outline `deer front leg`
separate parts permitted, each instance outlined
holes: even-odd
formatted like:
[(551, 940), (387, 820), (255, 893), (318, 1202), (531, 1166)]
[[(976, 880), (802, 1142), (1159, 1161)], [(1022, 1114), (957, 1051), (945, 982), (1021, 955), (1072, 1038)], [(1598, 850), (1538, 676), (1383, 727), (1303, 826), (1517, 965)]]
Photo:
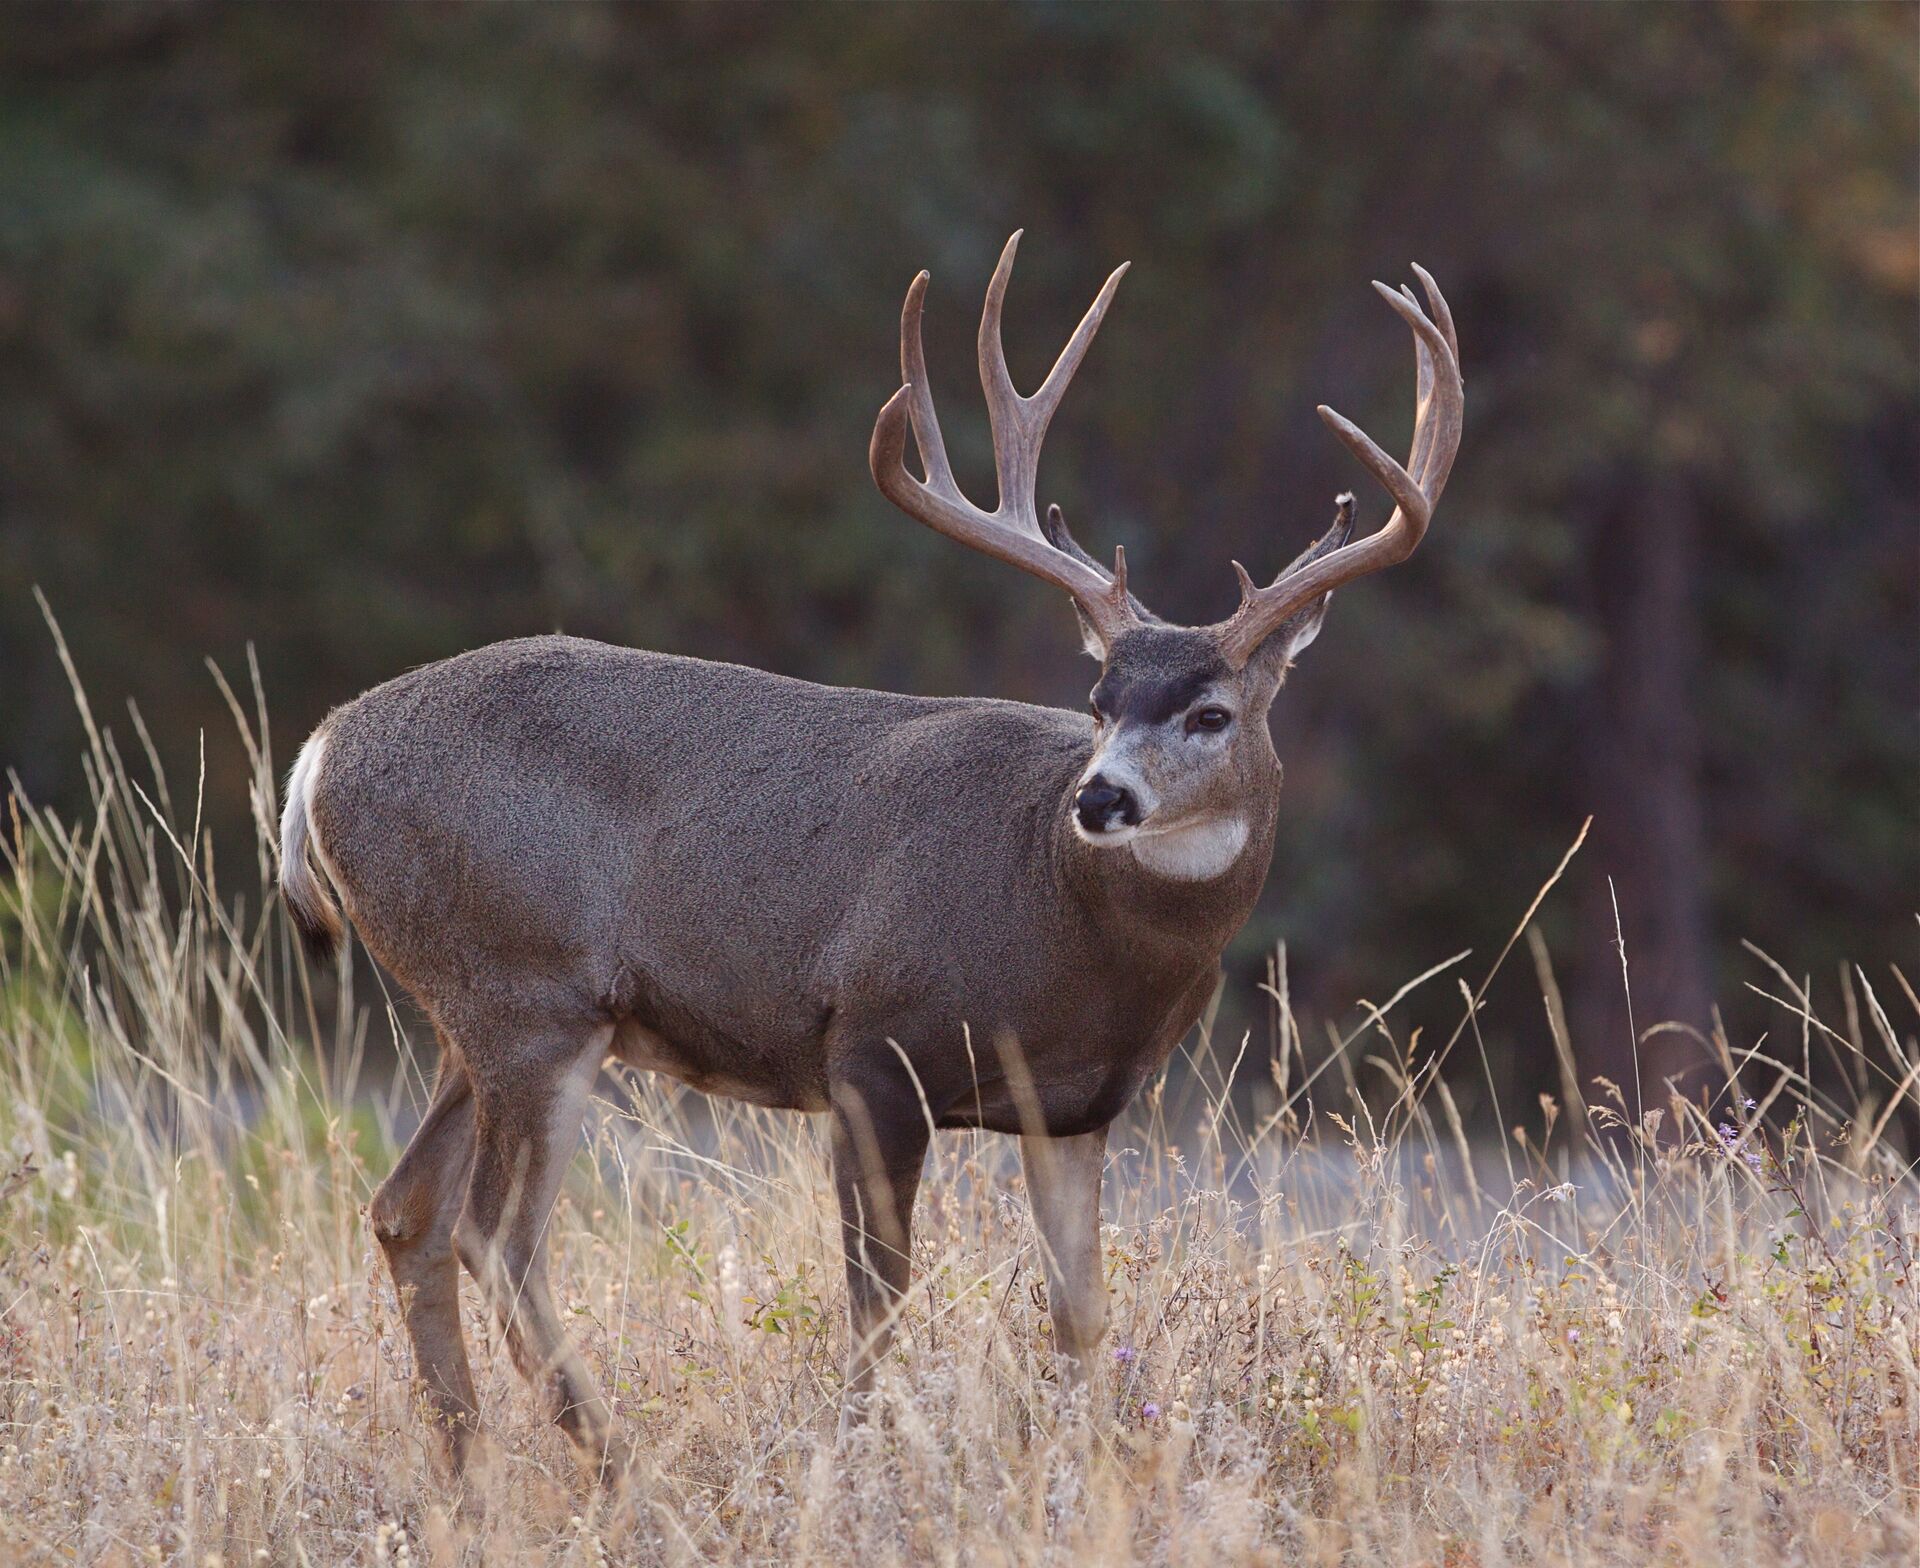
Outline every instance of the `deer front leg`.
[(1023, 1135), (1021, 1152), (1046, 1280), (1055, 1343), (1064, 1376), (1073, 1384), (1084, 1383), (1091, 1370), (1093, 1352), (1106, 1328), (1108, 1300), (1101, 1262), (1099, 1204), (1107, 1136), (1106, 1128), (1066, 1139)]
[(848, 1283), (851, 1333), (840, 1432), (862, 1417), (875, 1366), (890, 1347), (895, 1320), (909, 1281), (911, 1218), (929, 1135), (917, 1099), (903, 1105), (894, 1097), (863, 1093), (850, 1086), (835, 1086), (832, 1107), (832, 1162), (840, 1207)]

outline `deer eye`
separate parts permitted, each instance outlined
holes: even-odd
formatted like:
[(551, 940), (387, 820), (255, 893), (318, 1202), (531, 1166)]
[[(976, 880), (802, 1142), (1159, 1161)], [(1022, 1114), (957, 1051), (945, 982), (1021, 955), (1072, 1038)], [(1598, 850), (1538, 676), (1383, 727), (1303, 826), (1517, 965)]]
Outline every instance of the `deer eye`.
[(1222, 731), (1231, 723), (1232, 715), (1227, 709), (1212, 705), (1195, 710), (1188, 718), (1186, 728), (1188, 733), (1202, 732), (1215, 733)]

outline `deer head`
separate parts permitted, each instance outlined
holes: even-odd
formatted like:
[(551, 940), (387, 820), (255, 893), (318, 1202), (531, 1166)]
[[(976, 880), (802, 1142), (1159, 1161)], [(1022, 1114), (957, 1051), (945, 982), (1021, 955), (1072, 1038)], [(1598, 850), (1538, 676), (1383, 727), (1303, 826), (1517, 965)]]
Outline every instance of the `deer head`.
[[(1023, 398), (1012, 385), (1001, 342), (1001, 317), (1020, 232), (1006, 243), (988, 289), (978, 336), (979, 365), (992, 427), (1000, 500), (991, 514), (965, 499), (951, 472), (927, 380), (920, 326), (928, 274), (922, 271), (908, 291), (901, 324), (902, 385), (880, 412), (870, 444), (870, 465), (881, 492), (908, 515), (972, 548), (1021, 568), (1067, 592), (1076, 608), (1085, 647), (1103, 666), (1091, 694), (1096, 745), (1067, 806), (1076, 836), (1093, 846), (1129, 846), (1148, 868), (1185, 880), (1218, 875), (1238, 857), (1250, 832), (1248, 802), (1273, 785), (1277, 767), (1265, 718), (1291, 660), (1316, 637), (1334, 588), (1407, 558), (1423, 536), (1456, 454), (1462, 430), (1463, 389), (1452, 317), (1431, 275), (1415, 266), (1431, 312), (1423, 311), (1410, 289), (1373, 286), (1413, 331), (1417, 366), (1416, 420), (1410, 457), (1404, 468), (1348, 420), (1323, 404), (1318, 413), (1391, 496), (1395, 510), (1378, 532), (1353, 541), (1354, 497), (1340, 496), (1332, 528), (1263, 588), (1235, 561), (1242, 601), (1229, 619), (1205, 627), (1177, 627), (1152, 614), (1130, 590), (1123, 549), (1109, 571), (1076, 543), (1056, 506), (1042, 519), (1034, 506), (1038, 459), (1045, 432), (1127, 269), (1114, 270), (1035, 394)], [(903, 463), (910, 427), (926, 477), (915, 478)]]

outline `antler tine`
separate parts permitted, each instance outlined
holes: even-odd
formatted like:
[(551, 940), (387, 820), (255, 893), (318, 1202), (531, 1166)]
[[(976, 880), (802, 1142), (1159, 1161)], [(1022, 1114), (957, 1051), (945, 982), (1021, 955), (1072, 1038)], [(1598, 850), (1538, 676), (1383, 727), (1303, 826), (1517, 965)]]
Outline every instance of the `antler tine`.
[(1431, 275), (1415, 267), (1439, 325), (1422, 311), (1410, 289), (1396, 290), (1376, 281), (1374, 288), (1408, 324), (1415, 336), (1417, 386), (1415, 427), (1408, 463), (1404, 468), (1352, 422), (1324, 404), (1318, 410), (1325, 423), (1394, 498), (1395, 511), (1379, 532), (1302, 563), (1264, 588), (1255, 589), (1243, 568), (1237, 568), (1242, 587), (1242, 605), (1220, 629), (1223, 652), (1233, 666), (1242, 666), (1265, 639), (1293, 613), (1346, 583), (1407, 558), (1422, 539), (1455, 457), (1462, 431), (1464, 392), (1451, 313)]
[(901, 364), (903, 385), (909, 392), (908, 409), (914, 436), (928, 483), (939, 491), (959, 494), (946, 453), (926, 374), (921, 326), (925, 294), (930, 275), (924, 268), (911, 283), (901, 317)]
[(1413, 263), (1411, 269), (1421, 283), (1428, 299), (1431, 318), (1442, 332), (1457, 365), (1459, 357), (1459, 350), (1454, 321), (1449, 306), (1432, 275), (1421, 265)]
[(1318, 405), (1317, 411), (1323, 420), (1391, 495), (1396, 505), (1396, 513), (1381, 533), (1398, 528), (1402, 522), (1410, 523), (1416, 542), (1431, 518), (1429, 498), (1404, 467), (1376, 444), (1365, 432), (1327, 405)]
[(1111, 273), (1059, 355), (1042, 384), (1031, 398), (1024, 400), (1028, 407), (1041, 410), (1037, 422), (1036, 439), (1043, 435), (1051, 418), (1077, 371), (1086, 352), (1102, 323), (1120, 282), (1130, 268), (1130, 262), (1123, 262)]
[[(1407, 467), (1423, 490), (1432, 476), (1430, 471), (1437, 442), (1444, 433), (1431, 417), (1437, 369), (1443, 361), (1449, 366), (1453, 379), (1458, 380), (1457, 357), (1444, 336), (1424, 314), (1409, 288), (1392, 289), (1376, 281), (1372, 287), (1408, 324), (1414, 334), (1417, 369), (1415, 435)], [(1437, 492), (1427, 499), (1437, 499)]]
[(1000, 491), (997, 515), (1024, 529), (1039, 532), (1039, 519), (1034, 501), (1039, 453), (1050, 421), (1101, 324), (1128, 264), (1124, 263), (1111, 274), (1063, 349), (1039, 389), (1030, 397), (1022, 396), (1014, 385), (1005, 358), (1002, 328), (1005, 297), (1023, 230), (1016, 230), (1006, 242), (989, 285), (978, 333), (979, 371), (992, 426)]
[[(1434, 379), (1434, 359), (1424, 339), (1416, 330), (1414, 343), (1416, 359), (1415, 436), (1407, 467), (1418, 483), (1423, 481), (1423, 469), (1431, 453), (1433, 437), (1432, 425), (1425, 415), (1431, 401)], [(1419, 306), (1410, 289), (1403, 284), (1398, 291), (1399, 296), (1418, 310)]]
[[(901, 323), (902, 386), (880, 411), (869, 447), (870, 466), (880, 491), (910, 516), (964, 544), (1015, 565), (1067, 591), (1107, 642), (1141, 620), (1125, 585), (1123, 557), (1111, 577), (1081, 551), (1065, 552), (1046, 536), (1035, 513), (1034, 494), (1040, 446), (1050, 419), (1101, 321), (1125, 268), (1118, 269), (1108, 280), (1033, 399), (1022, 398), (1013, 387), (1001, 346), (1000, 323), (1006, 288), (1020, 235), (1017, 230), (1004, 248), (988, 290), (978, 338), (981, 380), (989, 406), (1000, 494), (997, 509), (989, 514), (966, 499), (956, 483), (945, 451), (926, 374), (921, 329), (927, 274), (922, 272), (909, 288)], [(916, 480), (904, 466), (906, 434), (911, 427), (927, 477)]]
[[(1001, 325), (1005, 296), (1023, 230), (1015, 230), (1006, 242), (988, 286), (977, 335), (979, 373), (988, 408), (993, 439), (999, 495), (996, 516), (1018, 516), (1019, 496), (1029, 497), (1026, 513), (1032, 514), (1031, 498), (1037, 481), (1037, 454), (1029, 454), (1030, 443), (1021, 396), (1013, 385), (1004, 352)], [(1032, 527), (1037, 530), (1038, 518), (1032, 518)]]
[[(1434, 361), (1426, 331), (1415, 325), (1421, 377), (1416, 408), (1416, 428), (1430, 433), (1430, 439), (1421, 447), (1411, 468), (1431, 503), (1438, 503), (1458, 444), (1459, 430), (1453, 429), (1450, 445), (1445, 440), (1445, 432), (1424, 416), (1433, 387)], [(1455, 381), (1460, 379), (1458, 342), (1453, 317), (1444, 296), (1430, 273), (1416, 263), (1412, 267), (1428, 299), (1428, 325), (1437, 328), (1443, 338)], [(1403, 286), (1401, 293), (1420, 311), (1411, 291)], [(1444, 464), (1435, 465), (1434, 454), (1442, 450), (1447, 453)]]

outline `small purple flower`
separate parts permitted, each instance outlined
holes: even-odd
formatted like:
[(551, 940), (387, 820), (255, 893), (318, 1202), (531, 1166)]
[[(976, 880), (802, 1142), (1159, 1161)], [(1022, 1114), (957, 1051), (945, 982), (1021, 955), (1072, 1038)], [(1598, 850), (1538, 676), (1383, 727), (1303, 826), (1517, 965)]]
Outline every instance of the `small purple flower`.
[(1123, 1344), (1116, 1347), (1112, 1352), (1114, 1361), (1123, 1367), (1132, 1365), (1137, 1358), (1137, 1352), (1133, 1346)]
[(1156, 1421), (1160, 1415), (1160, 1408), (1156, 1401), (1146, 1401), (1141, 1408), (1141, 1415), (1143, 1420), (1147, 1422)]
[(1756, 1108), (1757, 1103), (1753, 1098), (1749, 1097), (1743, 1100), (1743, 1109), (1752, 1110)]
[(1758, 1150), (1743, 1147), (1743, 1140), (1738, 1130), (1728, 1123), (1722, 1121), (1716, 1130), (1724, 1150), (1730, 1156), (1737, 1155), (1753, 1170), (1759, 1173), (1763, 1168), (1763, 1159)]

